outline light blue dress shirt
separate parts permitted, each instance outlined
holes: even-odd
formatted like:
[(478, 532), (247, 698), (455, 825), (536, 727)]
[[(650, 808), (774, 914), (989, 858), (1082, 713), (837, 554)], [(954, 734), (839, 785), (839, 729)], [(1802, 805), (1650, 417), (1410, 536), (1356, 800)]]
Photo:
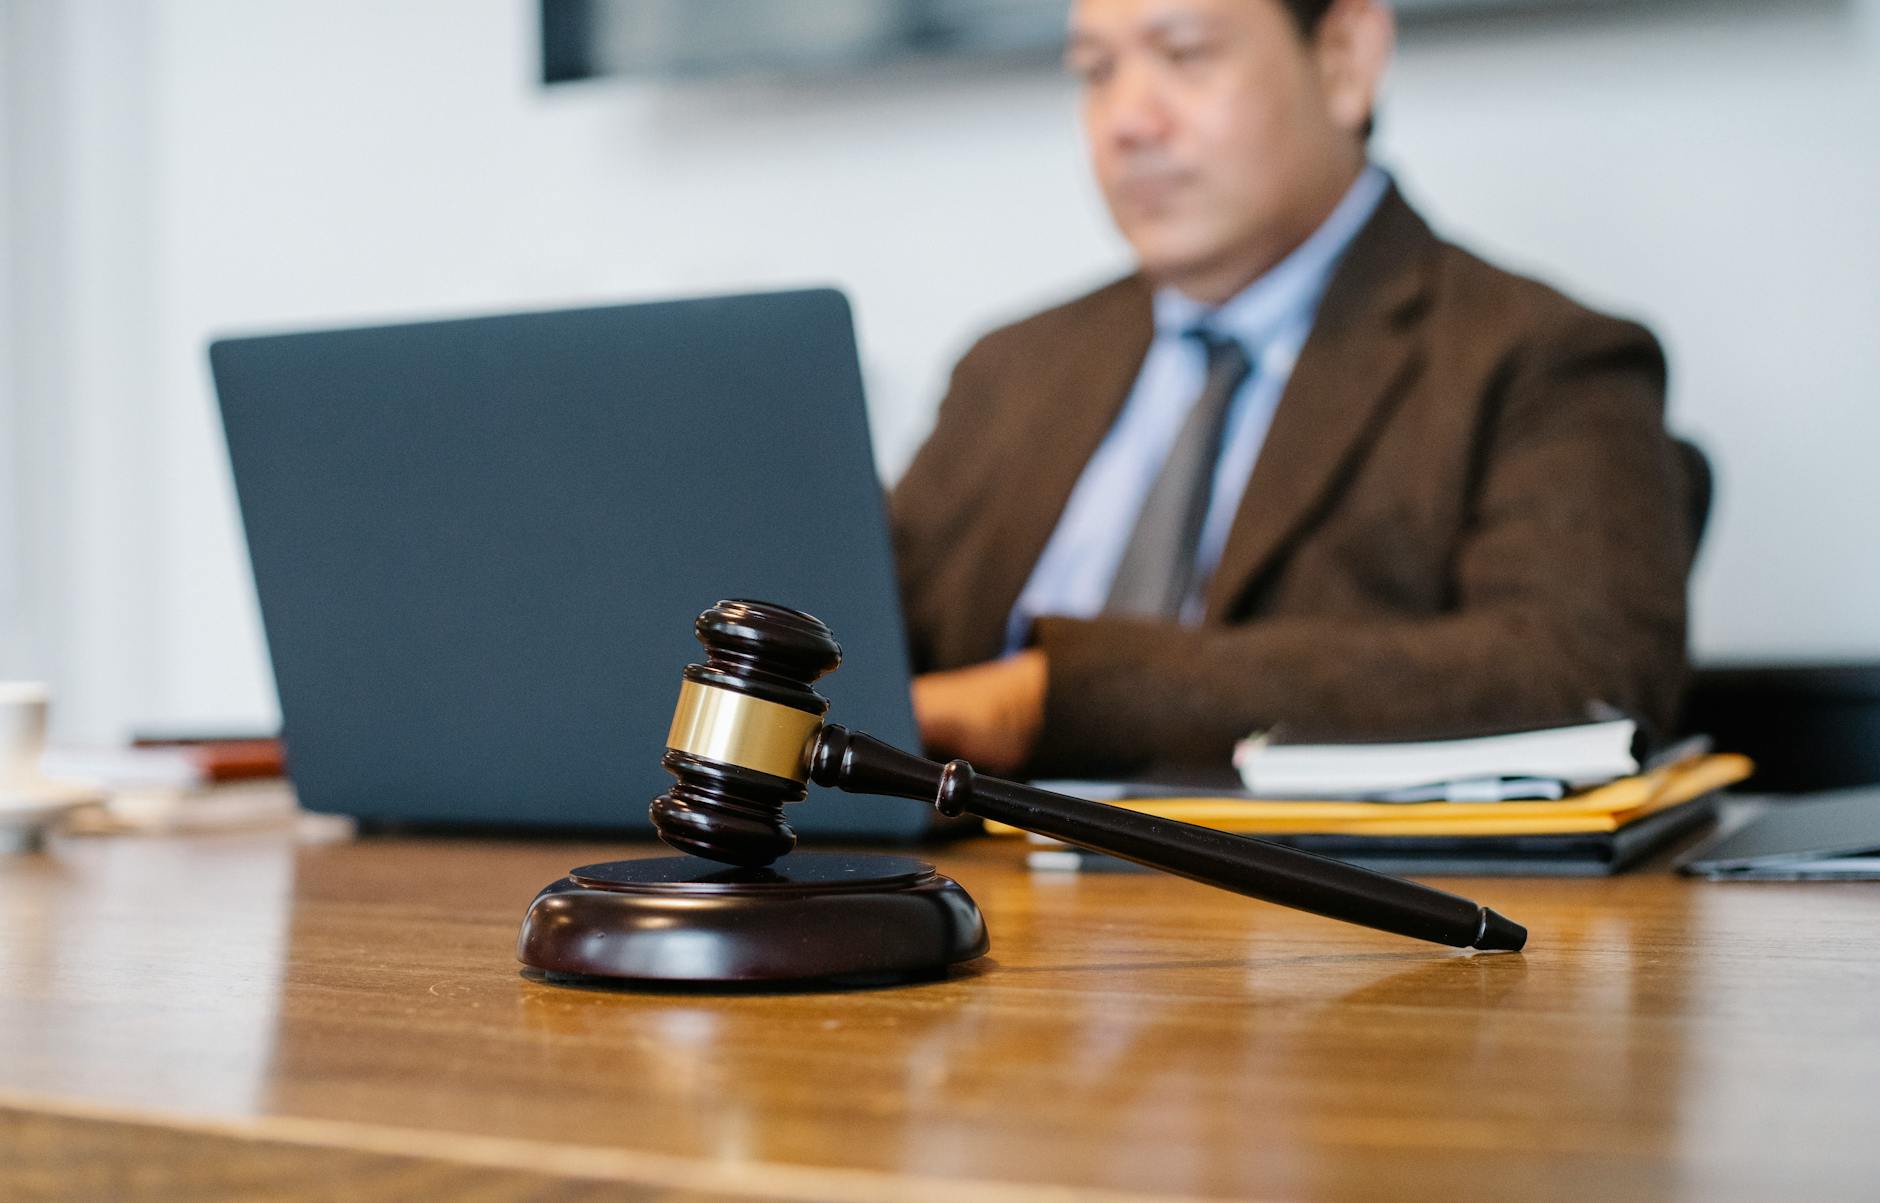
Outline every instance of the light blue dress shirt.
[(1315, 320), (1318, 305), (1343, 253), (1371, 216), (1390, 185), (1386, 172), (1368, 165), (1324, 223), (1284, 260), (1221, 306), (1212, 309), (1167, 287), (1153, 295), (1154, 336), (1137, 378), (1108, 434), (1081, 474), (1056, 527), (1013, 610), (1007, 627), (1007, 652), (1023, 647), (1035, 616), (1090, 617), (1100, 613), (1142, 507), (1206, 378), (1206, 347), (1185, 333), (1199, 326), (1242, 341), (1253, 369), (1230, 403), (1197, 554), (1196, 588), (1183, 606), (1182, 622), (1193, 624), (1202, 617), (1205, 583), (1216, 566), (1272, 417)]

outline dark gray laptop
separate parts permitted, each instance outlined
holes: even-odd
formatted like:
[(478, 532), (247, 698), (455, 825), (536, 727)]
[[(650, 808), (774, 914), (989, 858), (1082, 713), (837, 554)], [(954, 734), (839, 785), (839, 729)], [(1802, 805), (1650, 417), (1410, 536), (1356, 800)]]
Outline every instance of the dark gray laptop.
[[(915, 748), (906, 652), (880, 484), (874, 470), (849, 307), (839, 292), (814, 290), (227, 339), (209, 348), (279, 696), (290, 768), (304, 806), (374, 820), (429, 824), (584, 826), (648, 830), (647, 805), (671, 780), (658, 765), (685, 663), (701, 658), (691, 621), (719, 598), (762, 598), (810, 611), (832, 626), (846, 662), (822, 684), (836, 722)], [(789, 810), (798, 831), (906, 838), (927, 829), (934, 812), (916, 803), (819, 792)]]
[(1717, 880), (1755, 881), (1880, 880), (1880, 787), (1863, 788), (1795, 796), (1771, 802), (1763, 813), (1739, 827), (1720, 834), (1679, 861), (1682, 872)]

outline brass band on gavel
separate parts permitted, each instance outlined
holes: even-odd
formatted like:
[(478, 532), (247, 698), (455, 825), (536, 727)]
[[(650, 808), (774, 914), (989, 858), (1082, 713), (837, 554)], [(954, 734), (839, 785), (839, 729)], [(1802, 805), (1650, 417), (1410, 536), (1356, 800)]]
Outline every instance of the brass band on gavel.
[(803, 784), (808, 781), (808, 752), (823, 723), (822, 716), (738, 692), (684, 680), (666, 743), (669, 748), (723, 764), (729, 764)]

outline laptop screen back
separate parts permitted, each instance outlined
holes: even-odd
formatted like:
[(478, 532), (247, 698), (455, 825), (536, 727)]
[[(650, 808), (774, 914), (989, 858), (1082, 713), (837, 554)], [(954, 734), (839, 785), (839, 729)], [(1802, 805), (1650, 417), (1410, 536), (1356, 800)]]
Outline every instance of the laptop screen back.
[[(828, 622), (845, 649), (845, 664), (818, 687), (832, 700), (832, 720), (915, 747), (906, 655), (881, 487), (873, 467), (849, 307), (838, 292), (814, 290), (220, 340), (210, 350), (280, 701), (291, 772), (308, 809), (422, 823), (594, 825), (647, 829), (646, 804), (671, 781), (658, 764), (685, 663), (702, 658), (691, 621), (719, 598), (760, 598), (806, 610)], [(932, 812), (917, 804), (818, 792), (789, 813), (798, 830), (897, 836), (921, 831)]]

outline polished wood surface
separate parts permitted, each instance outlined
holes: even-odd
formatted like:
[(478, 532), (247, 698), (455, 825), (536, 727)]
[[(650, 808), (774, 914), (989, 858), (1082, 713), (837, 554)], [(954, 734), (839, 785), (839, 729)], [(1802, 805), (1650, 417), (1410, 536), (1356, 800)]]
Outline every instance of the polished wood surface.
[(1443, 881), (1531, 926), (1527, 953), (1469, 955), (1317, 919), (1154, 874), (1030, 877), (1018, 843), (991, 840), (931, 850), (931, 859), (975, 894), (993, 933), (991, 955), (939, 983), (843, 993), (632, 993), (558, 988), (519, 973), (513, 946), (522, 911), (543, 881), (621, 850), (601, 845), (385, 840), (296, 848), (284, 834), (55, 841), (48, 853), (0, 863), (0, 1198), (429, 1198), (1053, 1199), (1075, 1197), (1690, 1199), (1873, 1198), (1880, 1179), (1880, 886), (1710, 884), (1656, 875), (1592, 881)]

